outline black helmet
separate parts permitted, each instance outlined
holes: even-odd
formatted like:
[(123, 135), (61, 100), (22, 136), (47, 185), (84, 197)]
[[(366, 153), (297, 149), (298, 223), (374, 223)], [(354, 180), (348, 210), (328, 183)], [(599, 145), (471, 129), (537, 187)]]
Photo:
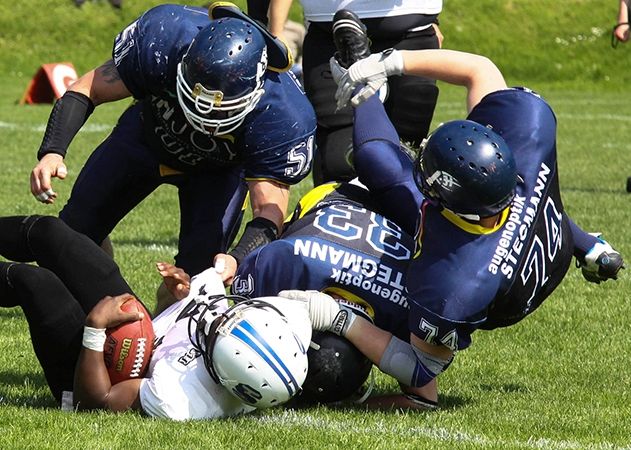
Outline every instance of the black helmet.
[(307, 353), (308, 359), (308, 369), (307, 376), (302, 386), (302, 392), (297, 398), (297, 403), (311, 404), (318, 403), (330, 403), (344, 400), (357, 393), (368, 378), (372, 367), (372, 362), (365, 356), (348, 340), (331, 332), (314, 331), (312, 335), (312, 344)]

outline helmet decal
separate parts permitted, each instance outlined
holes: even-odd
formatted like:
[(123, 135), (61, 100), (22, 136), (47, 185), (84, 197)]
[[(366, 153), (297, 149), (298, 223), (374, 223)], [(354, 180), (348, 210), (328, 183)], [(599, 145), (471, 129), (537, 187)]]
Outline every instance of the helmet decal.
[[(229, 392), (251, 406), (260, 407), (268, 407), (283, 403), (297, 394), (300, 390), (307, 373), (308, 361), (306, 346), (297, 337), (284, 314), (271, 303), (262, 299), (249, 299), (239, 296), (219, 296), (232, 299), (237, 303), (219, 315), (213, 313), (210, 318), (206, 318), (206, 311), (202, 311), (193, 326), (189, 325), (190, 338), (193, 345), (203, 356), (204, 363), (211, 377), (226, 388)], [(208, 309), (216, 301), (208, 302)]]
[(451, 191), (461, 187), (461, 186), (457, 179), (449, 173), (441, 171), (437, 171), (427, 178), (427, 183), (431, 186), (436, 182), (441, 187), (446, 190)]
[(464, 218), (475, 220), (496, 215), (509, 206), (514, 195), (518, 177), (515, 160), (512, 152), (502, 137), (490, 128), (469, 120), (459, 120), (442, 124), (422, 143), (420, 152), (415, 165), (415, 180), (419, 189), (428, 198)]
[(298, 385), (291, 372), (271, 346), (256, 330), (247, 320), (243, 320), (237, 327), (232, 330), (231, 334), (238, 338), (258, 354), (273, 370), (278, 376), (280, 380), (284, 383), (289, 395), (292, 396), (297, 392)]

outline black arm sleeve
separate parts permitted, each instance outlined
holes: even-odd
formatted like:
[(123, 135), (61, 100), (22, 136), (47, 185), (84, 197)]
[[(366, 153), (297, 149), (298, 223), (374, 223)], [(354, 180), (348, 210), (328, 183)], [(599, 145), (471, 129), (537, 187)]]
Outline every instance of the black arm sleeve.
[(238, 264), (240, 264), (244, 257), (257, 248), (271, 242), (277, 238), (278, 232), (276, 225), (271, 221), (262, 217), (256, 217), (253, 220), (246, 224), (243, 234), (238, 243), (228, 254), (232, 256), (236, 259)]
[(92, 113), (95, 107), (91, 99), (83, 94), (72, 91), (67, 91), (55, 104), (49, 117), (44, 137), (37, 155), (39, 161), (45, 155), (49, 153), (55, 153), (65, 157), (69, 145), (74, 137)]

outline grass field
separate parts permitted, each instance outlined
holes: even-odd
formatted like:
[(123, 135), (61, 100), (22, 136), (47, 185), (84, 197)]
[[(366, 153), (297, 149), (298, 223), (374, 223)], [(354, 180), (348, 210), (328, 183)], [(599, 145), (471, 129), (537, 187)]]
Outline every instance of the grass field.
[[(535, 314), (509, 329), (475, 333), (473, 347), (459, 354), (449, 370), (440, 379), (440, 410), (432, 413), (404, 412), (369, 412), (359, 409), (266, 410), (239, 419), (191, 423), (174, 423), (144, 418), (136, 414), (64, 413), (56, 409), (30, 345), (27, 326), (19, 309), (0, 309), (0, 448), (35, 448), (93, 449), (110, 448), (443, 448), (608, 449), (631, 448), (631, 340), (629, 336), (631, 276), (623, 272), (620, 280), (597, 285), (585, 283), (578, 269), (571, 269), (563, 283)], [(626, 256), (631, 255), (631, 233), (629, 226), (631, 195), (625, 192), (626, 179), (631, 175), (631, 94), (602, 80), (559, 80), (550, 75), (529, 84), (548, 100), (559, 118), (558, 147), (562, 194), (567, 212), (587, 230), (604, 232), (606, 238)], [(0, 65), (6, 69), (0, 77), (3, 96), (0, 103), (1, 182), (0, 215), (57, 213), (61, 205), (43, 206), (29, 194), (28, 180), (51, 106), (20, 106), (15, 104), (30, 77), (23, 55), (16, 59), (16, 69), (11, 69), (6, 54), (1, 54)], [(174, 189), (160, 188), (122, 222), (112, 236), (121, 270), (140, 296), (151, 305), (159, 277), (153, 268), (156, 260), (170, 259), (176, 250), (177, 201)], [(107, 133), (126, 104), (101, 106), (75, 139), (67, 159), (69, 179), (55, 184), (62, 201), (68, 198), (73, 181), (90, 151)], [(464, 110), (463, 90), (443, 87), (434, 123), (463, 116)], [(396, 384), (389, 378), (377, 373), (377, 392), (396, 391)], [(518, 67), (506, 73), (510, 83), (522, 83), (531, 69), (520, 72)], [(475, 16), (462, 22), (468, 27), (492, 1), (476, 0)], [(462, 6), (463, 1), (446, 1), (446, 9)], [(82, 64), (95, 58), (79, 49)], [(534, 0), (524, 3), (524, 8), (533, 8), (545, 2)], [(581, 8), (602, 2), (567, 2)], [(19, 46), (0, 34), (0, 45)], [(309, 182), (302, 183), (293, 197), (309, 188)], [(89, 6), (103, 9), (103, 17), (112, 14), (104, 5)], [(628, 62), (630, 49), (618, 49)], [(520, 45), (518, 36), (503, 45)], [(65, 9), (55, 0), (55, 15)], [(574, 32), (561, 27), (558, 34)], [(606, 74), (614, 62), (600, 71)], [(5, 9), (2, 21), (9, 22)], [(559, 20), (569, 20), (562, 13)], [(604, 37), (599, 43), (609, 45)]]

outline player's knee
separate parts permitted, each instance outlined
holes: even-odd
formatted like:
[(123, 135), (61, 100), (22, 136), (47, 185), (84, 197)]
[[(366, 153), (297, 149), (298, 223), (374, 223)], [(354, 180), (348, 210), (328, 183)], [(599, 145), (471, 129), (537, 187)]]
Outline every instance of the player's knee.
[(22, 235), (30, 248), (34, 250), (35, 249), (40, 248), (41, 244), (57, 239), (61, 234), (63, 230), (68, 228), (59, 218), (52, 216), (33, 215), (26, 218), (22, 224)]
[(418, 144), (427, 136), (432, 119), (439, 92), (438, 87), (428, 80), (415, 80), (410, 77), (404, 77), (393, 90), (386, 103), (387, 112), (399, 135), (403, 141), (409, 141)]
[(20, 305), (24, 307), (24, 299), (32, 299), (37, 298), (40, 294), (58, 292), (61, 282), (54, 273), (45, 268), (25, 263), (11, 264), (7, 271), (7, 276), (11, 286), (16, 294), (13, 300), (14, 306)]
[(318, 139), (317, 152), (317, 164), (314, 168), (314, 179), (318, 180), (317, 184), (321, 184), (328, 181), (347, 181), (356, 176), (352, 162), (352, 153), (353, 149), (352, 138), (352, 127), (347, 127), (333, 130), (323, 129), (319, 130), (317, 138)]

